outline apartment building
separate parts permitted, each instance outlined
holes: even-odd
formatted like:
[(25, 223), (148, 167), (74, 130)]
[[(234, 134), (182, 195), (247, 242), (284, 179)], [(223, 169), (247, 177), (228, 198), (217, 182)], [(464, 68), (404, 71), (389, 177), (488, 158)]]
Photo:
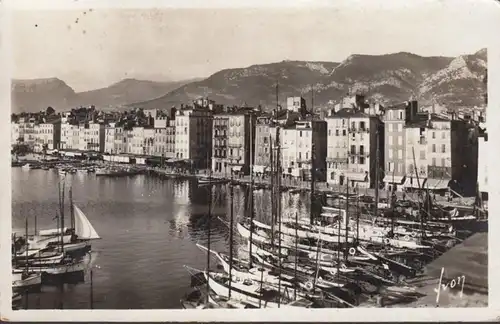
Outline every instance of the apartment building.
[(144, 155), (144, 146), (145, 140), (144, 127), (139, 126), (137, 127), (133, 127), (131, 131), (129, 131), (129, 136), (128, 149), (127, 153), (137, 155)]
[(252, 143), (255, 139), (250, 139), (254, 134), (255, 120), (255, 116), (251, 108), (228, 108), (225, 112), (214, 115), (213, 122), (213, 149), (212, 170), (219, 173), (230, 174), (231, 171), (244, 174), (248, 174), (250, 171), (251, 161), (250, 161), (253, 149)]
[(221, 173), (227, 175), (231, 173), (231, 167), (229, 164), (228, 156), (229, 146), (228, 148), (229, 142), (228, 140), (229, 136), (229, 114), (217, 114), (213, 116), (213, 134), (212, 143), (213, 147), (212, 154), (212, 172), (217, 173)]
[(414, 116), (418, 114), (418, 104), (415, 100), (392, 106), (385, 109), (384, 120), (385, 125), (384, 130), (384, 140), (385, 146), (384, 150), (385, 164), (385, 175), (383, 179), (384, 185), (386, 190), (394, 190), (399, 191), (403, 190), (403, 184), (407, 170), (406, 159), (406, 133), (404, 128), (407, 121), (413, 120)]
[(205, 108), (200, 108), (184, 107), (176, 112), (175, 121), (175, 158), (181, 160), (189, 160), (192, 166), (201, 169), (211, 167), (212, 139), (212, 111)]
[(143, 153), (141, 154), (149, 156), (153, 156), (155, 151), (155, 128), (149, 127), (145, 128), (144, 127), (144, 132)]
[(45, 147), (49, 150), (59, 149), (60, 138), (61, 134), (61, 125), (60, 120), (59, 122), (49, 123), (41, 123), (34, 126), (35, 134), (35, 139), (34, 152), (42, 152), (44, 147)]
[(254, 161), (254, 173), (258, 175), (262, 175), (269, 170), (270, 164), (270, 143), (271, 129), (272, 119), (270, 114), (263, 114), (256, 118), (255, 133), (255, 143), (254, 148), (255, 152)]
[(123, 127), (117, 126), (116, 127), (116, 123), (111, 123), (105, 127), (105, 147), (104, 152), (111, 154), (120, 154), (127, 153), (127, 131), (125, 131)]
[(85, 123), (79, 126), (78, 147), (79, 150), (100, 152), (104, 152), (105, 144), (105, 125), (100, 123), (88, 122), (90, 123)]
[(379, 185), (383, 178), (384, 152), (383, 153), (384, 141), (384, 125), (378, 116), (365, 113), (365, 107), (355, 107), (353, 108), (344, 108), (335, 112), (334, 109), (326, 119), (328, 132), (327, 137), (327, 155), (326, 159), (327, 169), (327, 177), (326, 181), (334, 185), (348, 185), (352, 187), (365, 188), (373, 188), (376, 186), (377, 172), (379, 172)]

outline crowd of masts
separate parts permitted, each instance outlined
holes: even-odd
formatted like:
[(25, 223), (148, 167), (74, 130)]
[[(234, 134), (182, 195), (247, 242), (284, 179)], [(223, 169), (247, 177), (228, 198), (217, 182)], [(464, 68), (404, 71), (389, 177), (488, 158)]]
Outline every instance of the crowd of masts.
[[(397, 299), (405, 300), (415, 298), (415, 291), (400, 279), (415, 276), (422, 266), (436, 256), (436, 248), (446, 242), (447, 249), (456, 242), (450, 230), (442, 228), (447, 224), (441, 224), (438, 230), (426, 226), (426, 222), (430, 217), (430, 210), (422, 210), (419, 197), (419, 230), (405, 228), (404, 222), (399, 222), (396, 229), (395, 202), (395, 194), (391, 199), (391, 216), (388, 220), (381, 217), (378, 205), (379, 193), (376, 187), (373, 217), (369, 222), (363, 221), (363, 232), (373, 230), (373, 239), (365, 234), (360, 238), (360, 199), (357, 195), (353, 207), (348, 185), (346, 189), (345, 205), (338, 203), (338, 215), (328, 224), (319, 222), (315, 214), (316, 198), (314, 180), (315, 176), (314, 147), (311, 156), (311, 179), (309, 224), (299, 219), (299, 214), (295, 213), (295, 224), (288, 219), (283, 229), (281, 201), (281, 152), (279, 127), (275, 139), (270, 138), (271, 211), (270, 226), (254, 220), (253, 169), (249, 189), (249, 214), (243, 222), (236, 223), (239, 232), (248, 242), (248, 260), (235, 258), (234, 245), (233, 181), (229, 183), (230, 189), (229, 237), (229, 257), (211, 250), (210, 234), (212, 187), (209, 182), (208, 238), (206, 270), (196, 274), (196, 269), (188, 268), (199, 280), (192, 284), (196, 287), (206, 285), (205, 294), (199, 294), (198, 287), (181, 301), (182, 307), (223, 308), (299, 307), (355, 307), (360, 301), (360, 296), (369, 294), (361, 286), (362, 281), (376, 287), (372, 290), (379, 293), (385, 289), (398, 288)], [(223, 266), (224, 272), (211, 272), (210, 265), (212, 254), (216, 255)], [(285, 256), (293, 251), (293, 271), (291, 271)], [(328, 265), (322, 257), (329, 254), (334, 256)], [(355, 209), (355, 226), (351, 220), (350, 210)], [(398, 232), (407, 233), (404, 240), (396, 238)], [(389, 228), (376, 224), (377, 219), (385, 224), (390, 223)], [(287, 295), (289, 287), (293, 287), (293, 298)], [(426, 206), (430, 209), (430, 195), (426, 194), (427, 201)], [(426, 240), (428, 232), (433, 239), (431, 244)], [(268, 290), (274, 291), (274, 295), (269, 296)], [(303, 256), (304, 252), (309, 253), (309, 258)], [(430, 248), (433, 253), (426, 253)]]

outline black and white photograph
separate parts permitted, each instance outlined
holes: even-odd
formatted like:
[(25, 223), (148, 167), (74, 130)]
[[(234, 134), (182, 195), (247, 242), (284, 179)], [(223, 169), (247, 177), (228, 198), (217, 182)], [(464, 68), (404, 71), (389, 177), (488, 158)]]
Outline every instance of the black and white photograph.
[(9, 142), (11, 164), (3, 190), (11, 197), (11, 217), (1, 231), (12, 243), (1, 257), (11, 261), (12, 306), (3, 296), (10, 318), (27, 310), (171, 310), (212, 312), (216, 309), (287, 309), (281, 314), (302, 308), (315, 309), (488, 308), (490, 275), (488, 269), (488, 155), (494, 152), (488, 138), (488, 56), (495, 29), (488, 24), (499, 15), (495, 1), (376, 1), (336, 1), (316, 7), (311, 5), (215, 6), (156, 6), (137, 7), (69, 1), (40, 1), (39, 6), (8, 3), (2, 8), (8, 16), (9, 38), (3, 37), (2, 51), (9, 47), (10, 117), (4, 140)]

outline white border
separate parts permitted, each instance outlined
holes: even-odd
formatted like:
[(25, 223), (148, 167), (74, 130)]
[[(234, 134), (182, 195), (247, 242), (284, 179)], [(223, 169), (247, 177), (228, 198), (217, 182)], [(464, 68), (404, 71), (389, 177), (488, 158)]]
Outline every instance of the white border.
[[(500, 260), (496, 251), (498, 241), (494, 234), (489, 236), (489, 306), (485, 308), (449, 308), (445, 309), (427, 308), (385, 308), (343, 309), (321, 309), (315, 310), (303, 309), (289, 310), (285, 313), (278, 309), (248, 310), (135, 310), (45, 310), (11, 311), (11, 281), (6, 279), (11, 277), (10, 258), (11, 200), (11, 186), (3, 185), (0, 189), (2, 213), (0, 231), (0, 252), (2, 264), (0, 271), (1, 284), (0, 309), (2, 320), (15, 321), (204, 321), (307, 321), (315, 322), (334, 321), (462, 321), (495, 320), (500, 318), (500, 308), (499, 281), (495, 270), (500, 268)], [(7, 2), (0, 0), (0, 93), (0, 104), (3, 114), (0, 141), (2, 152), (10, 152), (10, 76), (11, 58), (8, 8), (18, 10), (48, 9), (109, 8), (118, 7), (125, 8), (174, 7), (190, 8), (225, 7), (313, 7), (332, 6), (340, 8), (348, 6), (362, 6), (368, 10), (373, 7), (394, 6), (413, 7), (430, 0), (402, 1), (349, 0), (345, 1), (307, 0), (294, 1), (262, 0), (245, 1), (239, 0), (175, 0), (167, 1), (125, 0), (113, 5), (111, 1), (82, 0), (78, 1), (64, 0), (15, 0)], [(499, 131), (500, 89), (500, 38), (490, 40), (488, 48), (489, 94), (488, 125), (489, 141), (496, 142), (500, 135)], [(496, 169), (489, 167), (490, 196), (489, 207), (492, 216), (489, 220), (489, 233), (495, 233), (500, 221), (496, 217), (500, 210), (497, 187), (499, 183)], [(0, 171), (6, 183), (10, 184), (11, 175), (9, 154), (6, 154), (0, 165)], [(492, 9), (500, 11), (500, 6), (493, 0), (475, 0), (476, 5), (490, 5)], [(490, 165), (495, 166), (499, 153), (492, 149), (489, 159)], [(483, 22), (500, 31), (500, 13), (497, 20)], [(464, 1), (448, 0), (440, 3), (459, 5)], [(490, 147), (499, 146), (490, 144)]]

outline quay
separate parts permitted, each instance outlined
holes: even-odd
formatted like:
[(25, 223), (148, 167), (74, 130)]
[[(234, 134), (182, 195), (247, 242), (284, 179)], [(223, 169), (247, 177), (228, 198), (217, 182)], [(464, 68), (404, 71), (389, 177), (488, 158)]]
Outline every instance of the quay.
[[(468, 306), (477, 307), (486, 307), (488, 304), (488, 233), (480, 232), (473, 235), (454, 247), (426, 266), (422, 275), (407, 282), (408, 285), (416, 287), (416, 292), (424, 296), (405, 306), (410, 307), (428, 307), (432, 306), (443, 307), (464, 307)], [(437, 299), (437, 288), (441, 279), (441, 288), (439, 292), (439, 299)], [(460, 278), (461, 281), (465, 277), (462, 294), (462, 283), (458, 284)], [(399, 307), (402, 305), (394, 305), (394, 307)], [(443, 274), (442, 278), (440, 277), (443, 270)]]

